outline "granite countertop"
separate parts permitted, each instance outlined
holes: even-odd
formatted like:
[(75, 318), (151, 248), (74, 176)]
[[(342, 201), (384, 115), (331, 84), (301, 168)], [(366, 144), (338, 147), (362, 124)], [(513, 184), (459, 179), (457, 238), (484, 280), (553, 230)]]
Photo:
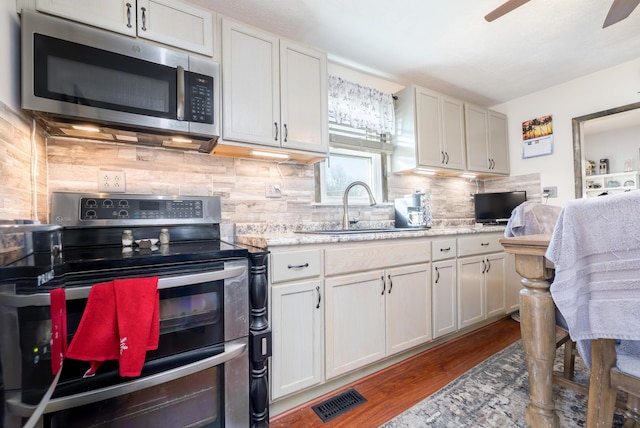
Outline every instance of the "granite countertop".
[(436, 227), (429, 229), (407, 229), (379, 232), (375, 232), (340, 234), (319, 234), (285, 229), (280, 231), (266, 230), (262, 233), (242, 228), (237, 228), (235, 239), (236, 243), (263, 248), (278, 246), (287, 246), (350, 242), (428, 237), (435, 237), (451, 235), (498, 232), (503, 233), (506, 226), (461, 225), (457, 226)]

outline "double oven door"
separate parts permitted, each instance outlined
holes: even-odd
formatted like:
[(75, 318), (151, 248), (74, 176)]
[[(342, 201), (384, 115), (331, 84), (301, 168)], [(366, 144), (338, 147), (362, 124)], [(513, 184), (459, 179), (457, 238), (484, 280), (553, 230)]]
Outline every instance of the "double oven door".
[[(147, 353), (141, 376), (136, 378), (119, 377), (117, 363), (104, 363), (93, 378), (83, 378), (88, 362), (65, 359), (59, 381), (36, 426), (44, 428), (65, 427), (176, 427), (180, 426), (201, 427), (248, 426), (250, 417), (248, 337), (249, 325), (248, 260), (243, 258), (202, 263), (197, 270), (172, 267), (137, 276), (159, 276), (160, 304), (160, 337), (158, 349)], [(31, 415), (54, 379), (51, 369), (51, 326), (49, 293), (15, 294), (15, 284), (0, 284), (0, 348), (5, 388), (5, 428), (21, 427)], [(98, 276), (92, 280), (85, 277), (78, 281), (65, 280), (68, 339), (70, 343), (82, 316), (92, 284), (106, 279)], [(115, 275), (112, 279), (127, 277)]]

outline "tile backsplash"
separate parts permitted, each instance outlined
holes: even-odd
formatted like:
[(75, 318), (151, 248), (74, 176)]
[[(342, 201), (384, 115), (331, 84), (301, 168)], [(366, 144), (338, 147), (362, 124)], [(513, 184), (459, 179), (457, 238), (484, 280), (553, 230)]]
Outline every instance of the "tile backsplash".
[[(126, 192), (132, 194), (215, 195), (222, 198), (222, 223), (272, 223), (341, 222), (342, 206), (315, 203), (314, 169), (313, 165), (279, 164), (269, 162), (163, 149), (58, 138), (46, 138), (38, 132), (31, 141), (31, 119), (12, 112), (0, 103), (0, 205), (0, 219), (33, 218), (34, 205), (33, 196), (34, 170), (37, 183), (37, 217), (44, 222), (48, 221), (50, 194), (57, 191), (80, 192), (98, 192), (98, 174), (105, 171), (124, 172), (126, 180)], [(381, 203), (373, 207), (358, 207), (363, 221), (386, 221), (394, 218), (393, 199), (422, 189), (432, 195), (434, 226), (446, 221), (467, 224), (473, 221), (473, 192), (526, 189), (530, 199), (540, 197), (540, 180), (538, 174), (482, 181), (454, 178), (391, 174), (387, 179), (390, 203)], [(278, 183), (282, 190), (282, 198), (266, 198), (266, 185)]]

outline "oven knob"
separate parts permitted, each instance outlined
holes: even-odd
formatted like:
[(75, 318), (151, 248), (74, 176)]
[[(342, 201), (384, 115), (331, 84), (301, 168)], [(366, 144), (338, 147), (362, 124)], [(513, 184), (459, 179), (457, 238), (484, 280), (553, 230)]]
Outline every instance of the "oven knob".
[(96, 218), (97, 216), (96, 211), (94, 210), (87, 210), (85, 214), (85, 218)]
[(126, 210), (120, 210), (118, 214), (119, 217), (122, 218), (128, 218), (128, 211)]
[(114, 206), (113, 201), (109, 199), (105, 199), (103, 202), (103, 207), (108, 208), (112, 208)]
[(95, 199), (87, 199), (85, 203), (87, 208), (93, 208), (97, 207), (97, 203)]
[(125, 208), (129, 207), (128, 201), (126, 200), (120, 200), (118, 204), (120, 208)]

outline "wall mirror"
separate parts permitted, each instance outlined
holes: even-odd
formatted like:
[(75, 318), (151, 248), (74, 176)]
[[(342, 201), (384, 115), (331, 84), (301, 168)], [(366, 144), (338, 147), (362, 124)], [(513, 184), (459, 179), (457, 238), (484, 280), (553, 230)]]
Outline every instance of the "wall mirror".
[[(585, 144), (589, 134), (584, 132), (586, 128), (590, 132), (612, 132), (621, 127), (638, 126), (640, 126), (640, 102), (639, 102), (594, 113), (578, 117), (572, 119), (572, 124), (574, 156), (574, 176), (575, 198), (586, 197), (586, 190), (583, 182), (586, 167), (585, 156)], [(640, 143), (633, 153), (633, 164), (632, 168), (640, 168), (639, 152), (640, 148)], [(631, 155), (622, 154), (620, 158), (615, 160), (619, 165), (616, 165), (615, 170), (621, 170), (625, 167), (621, 166)], [(593, 159), (597, 163), (600, 159)]]

